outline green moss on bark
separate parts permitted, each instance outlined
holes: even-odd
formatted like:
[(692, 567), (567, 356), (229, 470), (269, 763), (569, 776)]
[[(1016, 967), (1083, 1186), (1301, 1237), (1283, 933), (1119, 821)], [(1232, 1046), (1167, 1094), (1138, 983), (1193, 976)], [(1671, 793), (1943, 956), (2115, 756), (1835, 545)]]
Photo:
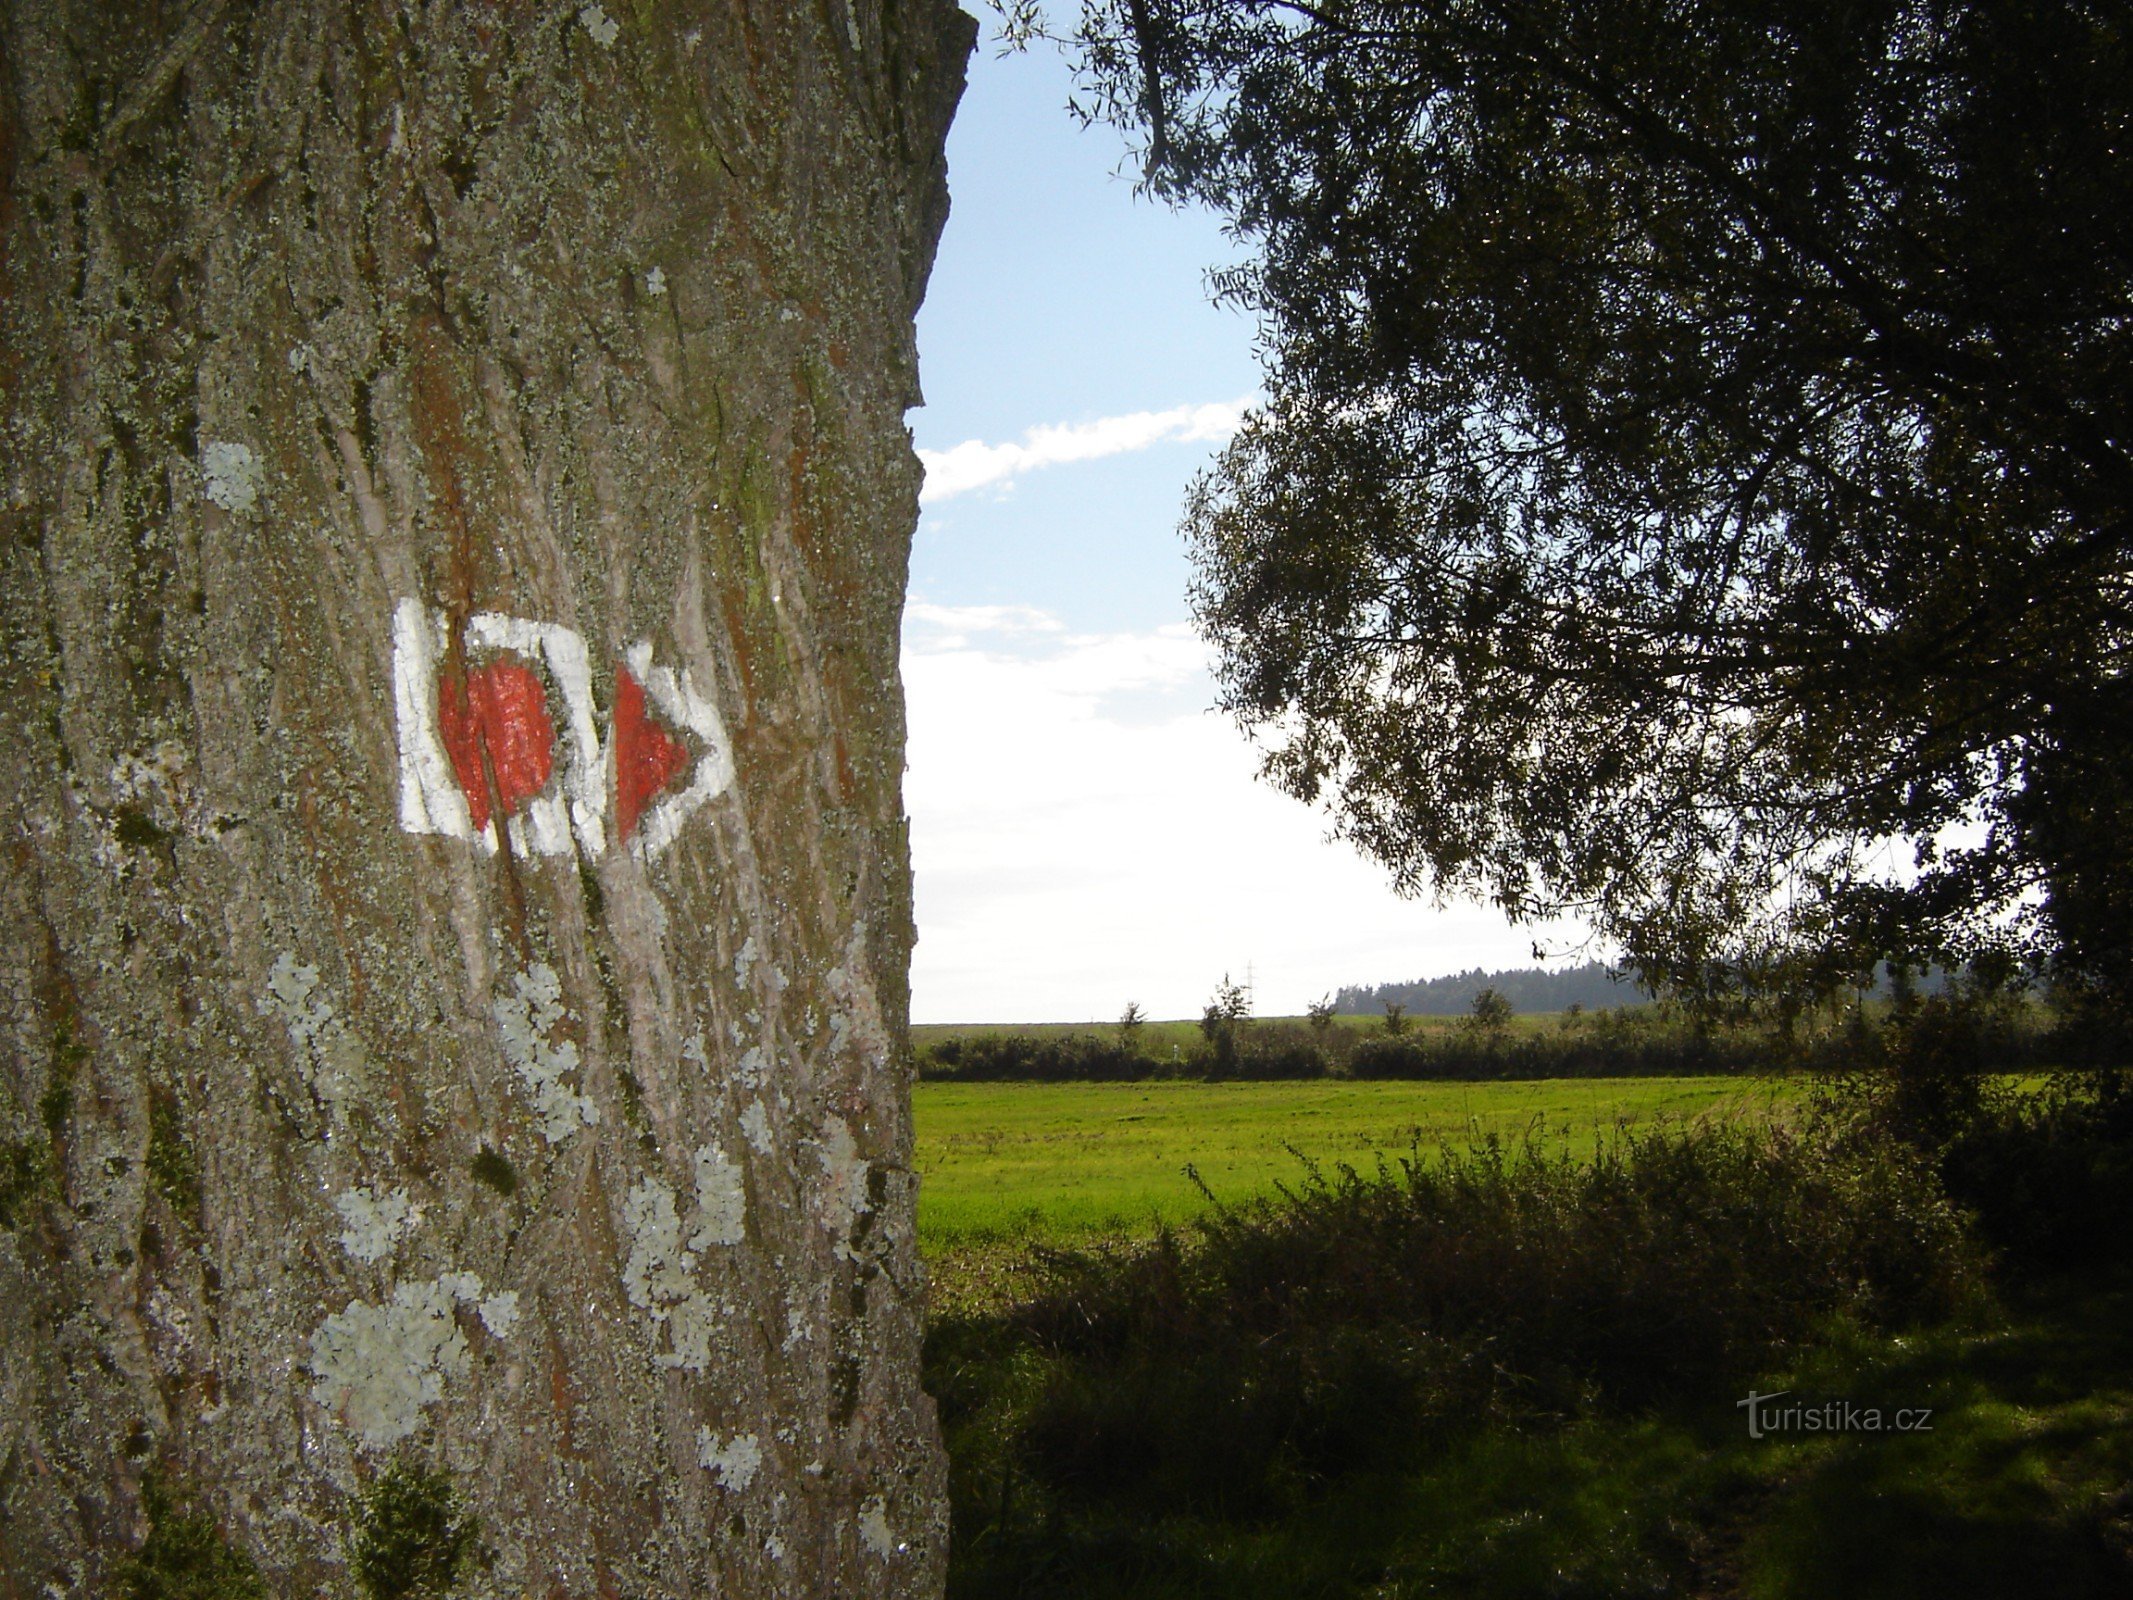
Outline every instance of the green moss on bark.
[(151, 1474), (142, 1487), (151, 1528), (141, 1547), (119, 1566), (116, 1592), (127, 1600), (267, 1600), (268, 1592), (250, 1556), (228, 1544), (211, 1515), (182, 1507), (157, 1477)]
[(76, 1041), (70, 1024), (63, 1020), (54, 1030), (47, 1085), (38, 1102), (39, 1114), (50, 1136), (56, 1141), (62, 1134), (65, 1124), (73, 1109), (73, 1085), (79, 1069), (88, 1059), (88, 1050)]
[(504, 1156), (485, 1144), (472, 1159), (470, 1165), (473, 1176), (499, 1194), (508, 1197), (514, 1194), (518, 1187), (518, 1178), (512, 1163)]
[(369, 1600), (412, 1600), (416, 1597), (441, 1597), (452, 1593), (476, 1557), (479, 1522), (467, 1511), (448, 1474), (402, 1460), (393, 1462), (363, 1496), (355, 1531), (349, 1541), (349, 1562), (357, 1583)]
[(152, 1089), (149, 1101), (149, 1140), (146, 1157), (147, 1172), (173, 1211), (182, 1217), (192, 1217), (199, 1203), (199, 1171), (196, 1156), (185, 1138), (175, 1098), (168, 1090)]
[(44, 1185), (50, 1169), (49, 1151), (41, 1141), (33, 1140), (0, 1141), (0, 1227), (12, 1227), (28, 1216), (32, 1201)]

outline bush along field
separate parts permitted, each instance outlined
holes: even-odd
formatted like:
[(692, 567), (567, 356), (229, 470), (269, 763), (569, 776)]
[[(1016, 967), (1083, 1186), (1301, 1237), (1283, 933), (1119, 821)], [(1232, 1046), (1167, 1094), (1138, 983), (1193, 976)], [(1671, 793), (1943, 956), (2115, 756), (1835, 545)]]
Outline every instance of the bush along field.
[[(1884, 1054), (1900, 1009), (1882, 1002), (1857, 1000), (1786, 1018), (1715, 1017), (1657, 1004), (1516, 1016), (1492, 990), (1485, 990), (1467, 1017), (1410, 1017), (1396, 1009), (1376, 1017), (1340, 1016), (1321, 1010), (1307, 1019), (1255, 1019), (1217, 1000), (1199, 1022), (1126, 1020), (1102, 1027), (914, 1027), (914, 1050), (921, 1081), (961, 1082), (1139, 1081), (1168, 1078), (1241, 1081), (1333, 1078), (1471, 1081), (1595, 1077), (1696, 1076), (1830, 1070)], [(2041, 1004), (2004, 1000), (1992, 1006), (1963, 1008), (1973, 1030), (1987, 1038), (2000, 1071), (2030, 1071), (2062, 1054), (2064, 1028)]]
[(1951, 1065), (1961, 1053), (1914, 1043), (1790, 1124), (1726, 1121), (1621, 1131), (1595, 1152), (1500, 1138), (1367, 1173), (1320, 1167), (1272, 1196), (1221, 1206), (1152, 1240), (1033, 1250), (1016, 1303), (940, 1307), (927, 1344), (928, 1377), (951, 1445), (954, 1596), (2122, 1596), (2133, 1591), (2133, 1103), (2120, 1072), (2090, 1071), (2023, 1095)]

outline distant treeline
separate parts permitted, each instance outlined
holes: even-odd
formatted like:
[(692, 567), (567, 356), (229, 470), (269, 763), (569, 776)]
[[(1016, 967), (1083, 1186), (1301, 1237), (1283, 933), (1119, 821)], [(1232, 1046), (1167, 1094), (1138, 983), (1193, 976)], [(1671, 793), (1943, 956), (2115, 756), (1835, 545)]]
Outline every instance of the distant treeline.
[(923, 1044), (915, 1050), (920, 1078), (931, 1081), (1134, 1081), (1150, 1079), (1250, 1080), (1331, 1078), (1472, 1080), (1759, 1073), (1782, 1067), (1765, 1036), (1744, 1030), (1704, 1031), (1647, 1010), (1596, 1013), (1538, 1033), (1461, 1028), (1424, 1033), (1364, 1034), (1343, 1026), (1315, 1029), (1290, 1021), (1242, 1022), (1200, 1041), (1175, 1059), (1152, 1057), (1127, 1040), (1091, 1033), (1045, 1034), (988, 1030)]
[(1905, 1063), (1904, 1072), (2026, 1072), (2093, 1051), (2081, 1041), (2079, 1013), (2061, 1018), (2052, 1008), (2017, 994), (1950, 993), (1895, 1002), (1843, 1002), (1791, 1021), (1702, 1019), (1664, 1004), (1602, 1007), (1525, 1020), (1491, 1008), (1450, 1023), (1388, 1015), (1368, 1027), (1320, 1013), (1310, 1022), (1210, 1014), (1189, 1044), (1151, 1047), (1142, 1023), (1122, 1023), (1099, 1032), (976, 1028), (918, 1042), (914, 1052), (920, 1077), (937, 1081), (1129, 1081), (1149, 1079), (1517, 1079), (1852, 1070), (1881, 1061)]
[(1630, 977), (1616, 977), (1605, 963), (1594, 961), (1572, 968), (1552, 971), (1536, 968), (1484, 971), (1477, 968), (1458, 974), (1401, 983), (1344, 987), (1335, 995), (1335, 1010), (1346, 1015), (1383, 1013), (1389, 1001), (1402, 1007), (1410, 1016), (1469, 1014), (1477, 993), (1491, 987), (1520, 1014), (1569, 1011), (1573, 1006), (1588, 1010), (1644, 1003), (1650, 997)]
[[(1485, 988), (1493, 989), (1519, 1014), (1566, 1012), (1575, 1008), (1588, 1011), (1650, 1002), (1650, 994), (1627, 975), (1618, 976), (1604, 963), (1596, 961), (1557, 971), (1533, 968), (1486, 971), (1478, 968), (1437, 978), (1339, 989), (1334, 999), (1334, 1009), (1345, 1016), (1382, 1014), (1390, 1001), (1412, 1016), (1462, 1016), (1470, 1013), (1476, 996)], [(1957, 976), (1936, 966), (1911, 975), (1907, 986), (1922, 997), (1944, 993)], [(1882, 967), (1867, 992), (1878, 998), (1890, 997), (1898, 987), (1887, 967)]]

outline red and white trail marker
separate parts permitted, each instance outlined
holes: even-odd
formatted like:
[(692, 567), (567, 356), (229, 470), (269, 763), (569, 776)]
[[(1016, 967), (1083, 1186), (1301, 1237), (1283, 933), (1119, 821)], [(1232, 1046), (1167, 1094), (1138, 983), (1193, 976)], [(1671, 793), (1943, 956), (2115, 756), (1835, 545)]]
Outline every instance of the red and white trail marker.
[[(665, 850), (691, 816), (731, 785), (734, 775), (732, 752), (716, 704), (697, 690), (691, 673), (653, 665), (652, 645), (641, 641), (627, 652), (627, 667), (617, 672), (617, 702), (612, 723), (617, 745), (617, 838), (647, 860)], [(666, 792), (687, 757), (683, 747), (656, 724), (644, 721), (642, 702), (632, 708), (638, 721), (625, 740), (624, 685), (640, 684), (656, 710), (693, 736), (703, 749), (679, 791)], [(626, 774), (620, 759), (627, 745), (633, 764)]]
[(733, 782), (732, 752), (716, 705), (696, 689), (690, 673), (654, 666), (650, 643), (638, 642), (615, 669), (616, 694), (606, 745), (599, 739), (587, 646), (575, 630), (495, 612), (469, 618), (463, 637), (464, 672), (445, 672), (449, 624), (443, 614), (410, 597), (399, 602), (393, 615), (394, 673), (399, 742), (401, 827), (407, 832), (460, 838), (491, 854), (499, 847), (499, 824), (517, 855), (594, 856), (621, 846), (648, 860), (670, 845), (687, 819)]

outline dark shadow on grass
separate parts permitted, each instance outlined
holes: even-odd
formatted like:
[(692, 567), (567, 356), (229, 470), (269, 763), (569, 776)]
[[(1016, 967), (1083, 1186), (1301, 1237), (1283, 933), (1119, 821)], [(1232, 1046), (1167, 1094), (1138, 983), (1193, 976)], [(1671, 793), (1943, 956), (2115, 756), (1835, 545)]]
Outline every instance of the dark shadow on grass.
[(1855, 1436), (1833, 1442), (1801, 1469), (1750, 1543), (1756, 1594), (1784, 1600), (1837, 1595), (1870, 1600), (2045, 1595), (2077, 1600), (2133, 1595), (2133, 1285), (2121, 1273), (2100, 1283), (2080, 1278), (2028, 1286), (2014, 1299), (2006, 1328), (1981, 1337), (1938, 1337), (1862, 1365), (1847, 1376), (1860, 1391), (1937, 1405), (1933, 1432), (1908, 1436)]

